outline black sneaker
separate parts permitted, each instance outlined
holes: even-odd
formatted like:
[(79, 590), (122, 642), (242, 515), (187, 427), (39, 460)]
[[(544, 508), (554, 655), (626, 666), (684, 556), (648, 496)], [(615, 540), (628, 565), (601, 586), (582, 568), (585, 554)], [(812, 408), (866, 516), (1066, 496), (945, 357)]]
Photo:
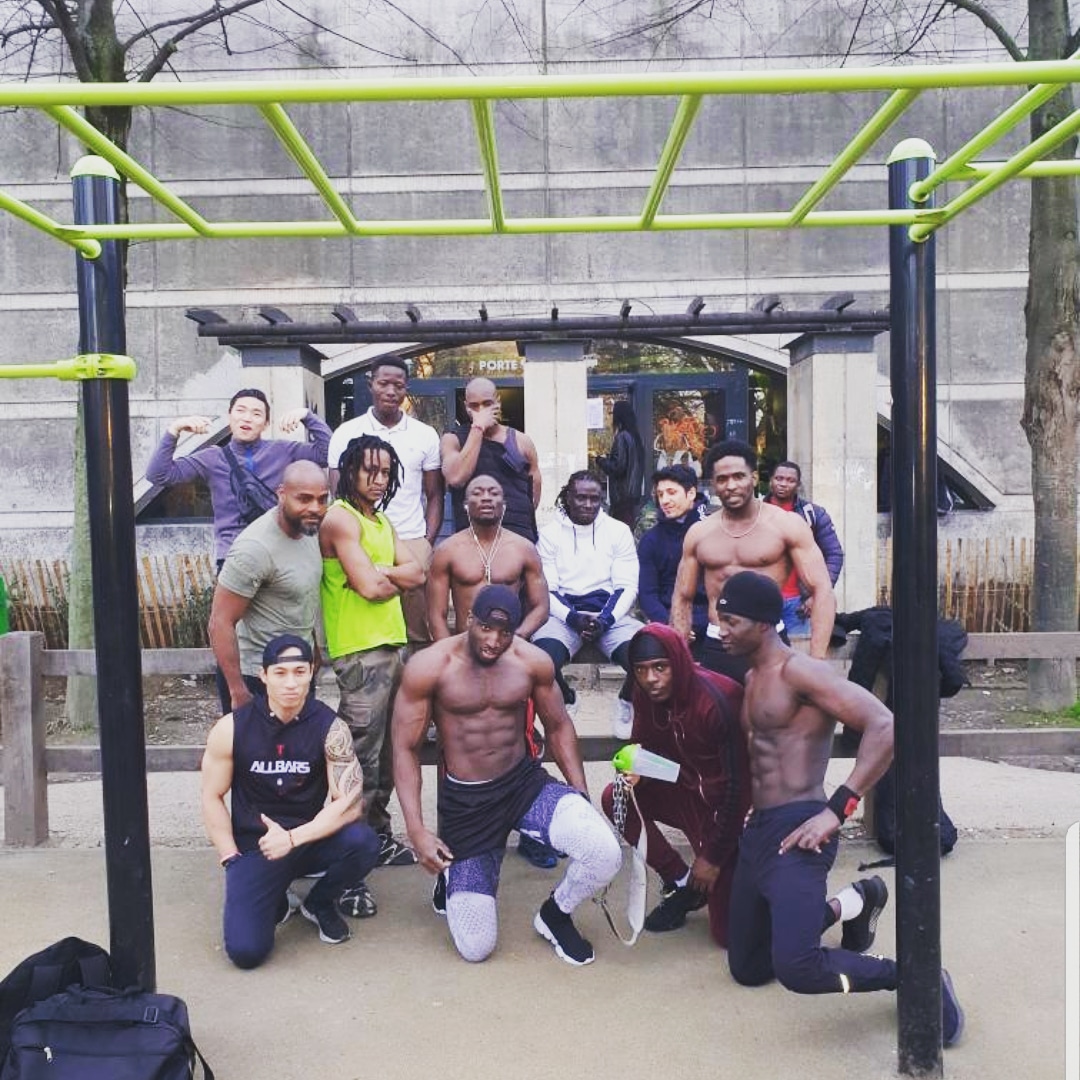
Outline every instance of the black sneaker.
[(876, 875), (853, 883), (853, 888), (863, 897), (863, 909), (857, 916), (843, 923), (841, 947), (846, 950), (864, 954), (874, 942), (877, 922), (888, 901), (889, 893), (886, 885), (882, 878)]
[(594, 962), (594, 950), (590, 943), (580, 935), (570, 916), (559, 909), (552, 895), (544, 903), (534, 919), (534, 927), (538, 933), (553, 945), (556, 953), (560, 958), (573, 965), (580, 966)]
[(950, 1048), (958, 1042), (962, 1034), (965, 1024), (965, 1014), (957, 998), (949, 972), (942, 968), (941, 976), (942, 986), (942, 1043), (944, 1048)]
[(279, 902), (277, 913), (276, 922), (277, 927), (283, 926), (293, 915), (299, 909), (301, 902), (299, 896), (289, 888)]
[(437, 875), (433, 888), (431, 904), (434, 911), (437, 915), (445, 917), (446, 913), (447, 897), (447, 883), (445, 873), (441, 872)]
[(351, 936), (351, 931), (333, 903), (311, 909), (305, 900), (301, 905), (299, 910), (304, 917), (318, 926), (320, 940), (329, 944), (337, 944), (347, 941)]
[(339, 907), (342, 913), (353, 918), (363, 919), (375, 916), (378, 910), (376, 902), (365, 882), (361, 883), (355, 887), (344, 890), (339, 900)]
[(558, 856), (555, 850), (547, 844), (524, 833), (520, 833), (517, 852), (532, 865), (540, 869), (551, 869), (557, 866)]
[(377, 861), (377, 866), (404, 866), (415, 865), (418, 860), (414, 851), (405, 844), (397, 840), (390, 833), (380, 833), (380, 850)]
[(664, 891), (661, 903), (648, 914), (643, 925), (647, 931), (658, 933), (676, 930), (685, 925), (687, 913), (701, 909), (708, 903), (708, 895), (686, 886), (675, 886)]

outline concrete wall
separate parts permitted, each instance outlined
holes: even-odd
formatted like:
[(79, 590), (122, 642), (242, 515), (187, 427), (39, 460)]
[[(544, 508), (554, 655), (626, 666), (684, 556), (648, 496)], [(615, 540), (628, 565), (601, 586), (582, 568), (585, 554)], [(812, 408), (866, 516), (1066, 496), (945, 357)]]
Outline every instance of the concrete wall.
[[(216, 307), (234, 318), (267, 303), (322, 320), (335, 303), (347, 303), (362, 317), (398, 317), (410, 301), (432, 316), (470, 316), (482, 301), (493, 315), (541, 313), (554, 302), (565, 312), (614, 313), (625, 296), (660, 312), (681, 311), (694, 293), (705, 296), (712, 310), (742, 309), (764, 292), (780, 292), (789, 307), (812, 307), (832, 293), (849, 289), (866, 305), (886, 302), (889, 273), (884, 229), (643, 235), (158, 243), (133, 246), (129, 263), (129, 349), (140, 365), (132, 390), (134, 470), (138, 478), (168, 419), (181, 412), (220, 412), (241, 376), (238, 357), (198, 338), (183, 313), (188, 306)], [(341, 37), (296, 24), (294, 41), (265, 52), (266, 34), (244, 22), (230, 26), (231, 57), (210, 38), (181, 48), (171, 67), (180, 78), (415, 76), (819, 65), (849, 41), (852, 25), (839, 6), (804, 0), (758, 0), (741, 12), (691, 18), (670, 31), (622, 35), (655, 14), (655, 5), (633, 0), (592, 13), (574, 0), (547, 0), (505, 8), (464, 0), (429, 0), (409, 5), (410, 23), (389, 7), (317, 1), (304, 7)], [(1030, 514), (1029, 456), (1019, 424), (1022, 395), (1027, 188), (1016, 183), (946, 228), (939, 241), (939, 428), (945, 457), (1008, 514)], [(511, 214), (632, 212), (640, 207), (676, 104), (672, 100), (519, 102), (496, 108), (507, 208)], [(377, 216), (476, 216), (485, 210), (467, 106), (354, 105), (293, 107), (289, 112), (360, 215)], [(877, 105), (880, 95), (849, 94), (827, 98), (726, 99), (705, 103), (663, 209), (670, 211), (788, 208)], [(139, 110), (133, 128), (131, 151), (209, 218), (326, 217), (295, 166), (252, 109)], [(70, 523), (75, 390), (68, 383), (0, 381), (0, 554), (47, 529), (63, 531)], [(67, 357), (76, 351), (77, 317), (72, 253), (5, 215), (0, 218), (0, 364)], [(896, 140), (918, 134), (945, 154), (959, 146), (997, 106), (1021, 91), (925, 94), (827, 205), (861, 207), (885, 202), (884, 158)], [(70, 219), (67, 172), (80, 151), (36, 113), (0, 114), (7, 152), (0, 186), (62, 220)], [(933, 44), (942, 61), (999, 58), (979, 23), (958, 16)], [(877, 63), (878, 26), (865, 25), (854, 62)], [(156, 218), (164, 213), (133, 188), (132, 219)], [(879, 340), (879, 407), (887, 409), (887, 340)], [(1006, 26), (1023, 27), (1023, 2), (994, 6)], [(782, 365), (779, 339), (747, 344)], [(16, 77), (19, 57), (0, 61), (0, 75)], [(994, 152), (1004, 154), (1018, 141), (1007, 137)]]

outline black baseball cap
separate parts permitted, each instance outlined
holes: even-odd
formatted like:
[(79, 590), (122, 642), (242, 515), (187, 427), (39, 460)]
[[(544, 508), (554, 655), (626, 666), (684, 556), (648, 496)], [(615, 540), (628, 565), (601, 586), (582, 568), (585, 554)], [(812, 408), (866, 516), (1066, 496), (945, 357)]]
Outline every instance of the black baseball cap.
[[(264, 648), (262, 659), (262, 665), (265, 670), (281, 660), (299, 660), (309, 663), (313, 663), (313, 650), (311, 645), (301, 637), (291, 634), (284, 634), (271, 639)], [(299, 652), (298, 656), (283, 656), (289, 652)]]
[(496, 626), (516, 631), (522, 622), (523, 615), (519, 598), (515, 591), (504, 585), (489, 585), (480, 590), (473, 602), (472, 613), (475, 620), (488, 626)]
[(727, 578), (717, 603), (718, 613), (740, 616), (756, 621), (775, 625), (781, 618), (783, 611), (783, 599), (779, 586), (770, 577), (751, 571), (742, 571)]

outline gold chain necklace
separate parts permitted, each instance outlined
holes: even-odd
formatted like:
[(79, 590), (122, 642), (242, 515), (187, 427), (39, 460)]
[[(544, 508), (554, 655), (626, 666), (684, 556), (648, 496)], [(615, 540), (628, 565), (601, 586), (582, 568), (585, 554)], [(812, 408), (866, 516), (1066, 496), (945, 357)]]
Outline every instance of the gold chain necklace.
[(725, 524), (726, 508), (722, 508), (719, 523), (722, 531), (732, 539), (739, 539), (745, 537), (756, 528), (759, 522), (762, 504), (761, 500), (755, 499), (757, 510), (752, 524), (741, 533), (734, 533), (729, 530)]
[(492, 566), (501, 542), (503, 531), (501, 519), (494, 539), (491, 546), (490, 554), (486, 556), (474, 527), (470, 524), (470, 533), (479, 553), (484, 569), (485, 583), (490, 585), (492, 581)]

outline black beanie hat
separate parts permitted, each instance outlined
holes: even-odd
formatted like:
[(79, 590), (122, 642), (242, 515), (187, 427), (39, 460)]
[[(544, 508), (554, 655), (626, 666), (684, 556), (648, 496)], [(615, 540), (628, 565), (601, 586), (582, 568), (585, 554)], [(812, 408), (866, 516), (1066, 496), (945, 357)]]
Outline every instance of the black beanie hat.
[(783, 610), (783, 598), (779, 587), (770, 577), (751, 571), (741, 571), (727, 579), (717, 602), (717, 612), (745, 617), (751, 620), (775, 625), (780, 620)]
[(644, 629), (635, 634), (629, 643), (628, 658), (631, 666), (653, 660), (671, 660), (661, 639)]

